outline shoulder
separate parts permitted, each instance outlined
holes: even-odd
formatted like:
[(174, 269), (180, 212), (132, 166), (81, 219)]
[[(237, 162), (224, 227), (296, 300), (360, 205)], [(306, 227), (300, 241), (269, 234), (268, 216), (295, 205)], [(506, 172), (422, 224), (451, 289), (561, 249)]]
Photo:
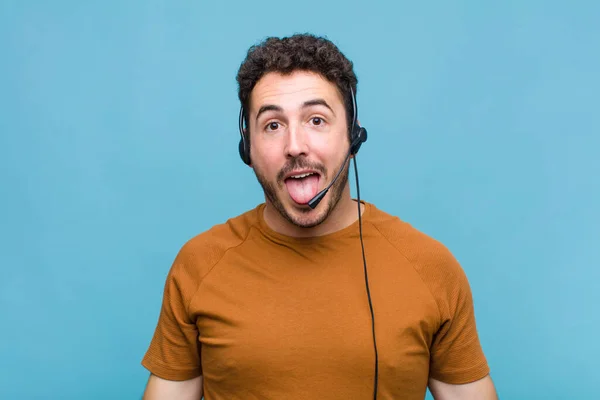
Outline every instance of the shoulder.
[(175, 279), (184, 277), (188, 280), (199, 283), (221, 259), (229, 250), (242, 244), (246, 239), (257, 222), (257, 217), (258, 207), (228, 219), (224, 222), (213, 226), (209, 229), (194, 236), (185, 242), (178, 251), (169, 274)]
[(444, 297), (452, 297), (452, 293), (465, 288), (467, 282), (464, 270), (448, 247), (440, 241), (418, 229), (409, 223), (396, 216), (392, 215), (373, 206), (369, 220), (376, 230), (381, 235), (398, 251), (398, 255), (410, 263), (430, 290), (438, 302)]

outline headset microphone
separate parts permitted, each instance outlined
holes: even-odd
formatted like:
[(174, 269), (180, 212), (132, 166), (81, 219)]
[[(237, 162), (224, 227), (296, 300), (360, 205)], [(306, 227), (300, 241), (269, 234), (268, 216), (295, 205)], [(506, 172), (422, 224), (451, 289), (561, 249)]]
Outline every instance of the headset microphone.
[(343, 170), (351, 154), (351, 152), (349, 152), (345, 159), (345, 160), (338, 172), (330, 184), (324, 189), (320, 192), (315, 195), (308, 203), (309, 207), (313, 209), (317, 206), (327, 193), (328, 191), (333, 185), (336, 181)]
[(313, 209), (317, 206), (337, 180), (341, 173), (344, 169), (351, 155), (353, 155), (357, 153), (360, 146), (366, 140), (367, 134), (366, 129), (361, 127), (358, 131), (354, 136), (353, 141), (350, 146), (350, 149), (346, 157), (344, 162), (340, 168), (336, 175), (329, 185), (324, 189), (315, 195), (308, 203), (309, 207)]

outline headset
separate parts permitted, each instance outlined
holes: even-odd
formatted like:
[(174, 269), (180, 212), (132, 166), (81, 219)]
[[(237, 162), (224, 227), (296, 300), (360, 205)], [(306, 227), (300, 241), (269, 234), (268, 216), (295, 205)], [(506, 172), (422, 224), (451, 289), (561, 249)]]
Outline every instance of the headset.
[[(356, 156), (361, 146), (367, 139), (367, 130), (359, 125), (357, 120), (358, 116), (358, 111), (355, 93), (350, 84), (349, 89), (351, 97), (353, 109), (352, 123), (350, 129), (350, 147), (346, 158), (340, 169), (334, 178), (328, 186), (313, 197), (307, 204), (314, 209), (339, 177), (350, 157), (354, 155), (353, 159), (356, 182), (360, 241), (361, 245), (364, 270), (366, 290), (371, 316), (372, 333), (375, 357), (374, 391), (372, 399), (377, 400), (378, 376), (378, 354), (375, 331), (375, 320), (368, 279), (367, 266), (363, 240), (360, 193)], [(242, 104), (239, 115), (239, 129), (241, 137), (239, 144), (239, 154), (243, 162), (247, 165), (251, 165), (249, 139), (246, 135), (244, 128), (245, 112)]]

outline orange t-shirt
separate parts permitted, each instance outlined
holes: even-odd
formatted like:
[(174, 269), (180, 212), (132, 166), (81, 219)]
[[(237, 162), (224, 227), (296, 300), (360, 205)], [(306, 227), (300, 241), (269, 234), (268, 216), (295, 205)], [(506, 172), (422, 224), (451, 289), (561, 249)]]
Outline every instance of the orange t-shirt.
[[(184, 380), (203, 375), (204, 395), (206, 400), (227, 399), (369, 399), (373, 396), (374, 356), (370, 311), (366, 291), (358, 222), (332, 234), (311, 238), (289, 238), (270, 229), (262, 217), (264, 203), (191, 239), (180, 250), (168, 274), (158, 323), (142, 365), (154, 374), (167, 380)], [(382, 211), (370, 203), (364, 202), (363, 235), (371, 296), (373, 304), (379, 362), (378, 399), (424, 399), (429, 377), (455, 384), (474, 381), (488, 374), (489, 368), (478, 338), (469, 283), (460, 265), (444, 246), (401, 220)]]

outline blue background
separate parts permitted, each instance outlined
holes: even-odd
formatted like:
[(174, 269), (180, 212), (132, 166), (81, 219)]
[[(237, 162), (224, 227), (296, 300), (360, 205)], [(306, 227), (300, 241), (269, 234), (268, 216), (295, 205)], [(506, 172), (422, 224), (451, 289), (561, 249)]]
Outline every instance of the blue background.
[(156, 325), (165, 276), (178, 249), (188, 238), (264, 201), (253, 173), (238, 159), (237, 104), (235, 75), (248, 47), (267, 36), (308, 31), (330, 37), (354, 63), (359, 81), (360, 119), (370, 135), (358, 158), (362, 197), (445, 243), (464, 266), (472, 286), (481, 340), (501, 399), (587, 399), (597, 396), (599, 346), (600, 174), (600, 34), (598, 2), (509, 1), (499, 2), (257, 1), (238, 2), (196, 1), (1, 1), (0, 6), (0, 269), (0, 399), (132, 399), (141, 397), (148, 373), (139, 365)]

